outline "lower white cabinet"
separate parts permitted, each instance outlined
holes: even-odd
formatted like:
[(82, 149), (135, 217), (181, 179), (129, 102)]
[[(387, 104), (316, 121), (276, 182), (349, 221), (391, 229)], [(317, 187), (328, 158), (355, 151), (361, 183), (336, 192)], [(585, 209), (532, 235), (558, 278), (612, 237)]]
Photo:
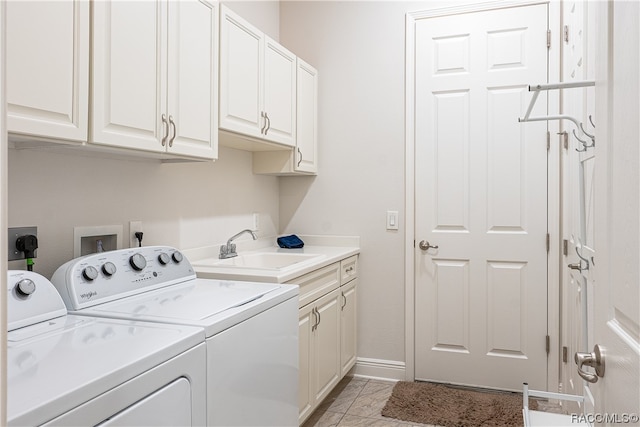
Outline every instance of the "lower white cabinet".
[(356, 349), (357, 341), (356, 337), (357, 325), (357, 316), (356, 299), (357, 283), (358, 279), (354, 279), (340, 288), (341, 306), (340, 304), (341, 316), (340, 322), (341, 324), (340, 332), (341, 340), (340, 350), (341, 376), (344, 377), (355, 364), (356, 360)]
[(357, 255), (345, 259), (287, 282), (300, 285), (299, 334), (299, 424), (303, 423), (356, 363), (356, 336), (357, 332), (356, 317)]
[[(300, 355), (299, 388), (299, 418), (300, 424), (329, 393), (341, 379), (340, 341), (336, 338), (340, 337), (340, 319), (339, 290), (336, 289), (300, 310), (299, 325)], [(303, 364), (307, 369), (302, 369)]]

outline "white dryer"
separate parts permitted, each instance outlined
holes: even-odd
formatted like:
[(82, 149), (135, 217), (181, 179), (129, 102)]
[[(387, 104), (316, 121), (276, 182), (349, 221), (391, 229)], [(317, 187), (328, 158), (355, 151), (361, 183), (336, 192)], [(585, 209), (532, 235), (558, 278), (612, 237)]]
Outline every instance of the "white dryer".
[(228, 281), (197, 278), (189, 261), (176, 249), (164, 245), (120, 250), (90, 255), (70, 261), (59, 268), (51, 279), (71, 313), (119, 319), (151, 321), (166, 324), (201, 326), (206, 337), (207, 421), (208, 426), (298, 426), (298, 286), (291, 285)]
[(8, 271), (7, 292), (8, 334), (7, 357), (7, 417), (9, 426), (38, 426), (42, 425), (81, 426), (95, 425), (106, 426), (181, 426), (202, 425), (206, 423), (205, 382), (203, 364), (206, 356), (202, 329), (180, 325), (163, 325), (133, 321), (69, 315), (59, 294), (50, 281), (37, 273), (25, 271)]

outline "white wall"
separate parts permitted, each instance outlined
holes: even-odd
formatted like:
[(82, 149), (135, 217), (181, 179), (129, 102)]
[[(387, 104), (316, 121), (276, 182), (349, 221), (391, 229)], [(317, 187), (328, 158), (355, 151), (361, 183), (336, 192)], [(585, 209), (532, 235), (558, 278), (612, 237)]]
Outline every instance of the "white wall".
[[(9, 204), (9, 227), (34, 225), (38, 227), (39, 248), (34, 270), (50, 278), (57, 267), (73, 257), (73, 232), (75, 226), (123, 225), (124, 235), (129, 236), (129, 221), (136, 220), (143, 221), (144, 245), (165, 244), (184, 249), (222, 243), (236, 232), (252, 226), (252, 212), (260, 212), (261, 236), (276, 235), (278, 222), (278, 183), (276, 178), (253, 175), (251, 169), (251, 153), (221, 147), (218, 162), (161, 163), (136, 160), (116, 160), (78, 155), (73, 153), (46, 152), (37, 150), (9, 150)], [(11, 261), (10, 268), (24, 268), (24, 261)]]
[(405, 334), (404, 319), (404, 222), (400, 222), (400, 231), (386, 231), (386, 210), (397, 210), (404, 216), (404, 143), (404, 58), (405, 16), (407, 12), (451, 5), (451, 2), (358, 2), (284, 1), (280, 4), (280, 42), (319, 70), (319, 171), (317, 177), (289, 177), (280, 179), (280, 227), (283, 233), (361, 235), (360, 278), (358, 296), (358, 357), (404, 363)]
[(273, 39), (279, 41), (279, 1), (265, 0), (245, 1), (247, 0), (224, 0), (222, 2), (239, 15)]

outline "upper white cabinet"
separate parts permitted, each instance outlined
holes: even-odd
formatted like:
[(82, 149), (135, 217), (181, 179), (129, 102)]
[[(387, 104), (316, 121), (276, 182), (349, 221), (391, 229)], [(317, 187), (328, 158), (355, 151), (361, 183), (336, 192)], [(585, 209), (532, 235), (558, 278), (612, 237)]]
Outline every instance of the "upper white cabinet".
[(92, 128), (89, 143), (212, 160), (217, 157), (217, 86), (218, 4), (214, 2), (189, 0), (185, 1), (158, 1), (136, 2), (102, 1), (93, 3), (93, 38), (92, 49), (93, 81), (91, 95)]
[(294, 166), (294, 170), (299, 173), (304, 173), (313, 174), (317, 173), (317, 135), (318, 125), (317, 116), (318, 94), (318, 77), (317, 70), (299, 58), (298, 57), (297, 68), (297, 139), (296, 160)]
[(11, 135), (86, 142), (88, 129), (89, 51), (89, 2), (79, 1), (10, 1), (6, 2), (6, 68), (7, 128)]
[(284, 175), (295, 175), (302, 174), (313, 175), (317, 173), (317, 113), (318, 79), (317, 70), (301, 59), (297, 57), (297, 84), (296, 145), (293, 151), (261, 151), (253, 153), (253, 172), (257, 174)]
[(291, 147), (295, 145), (296, 128), (296, 56), (261, 32), (222, 4), (221, 9), (220, 58), (220, 129), (256, 139), (285, 145)]

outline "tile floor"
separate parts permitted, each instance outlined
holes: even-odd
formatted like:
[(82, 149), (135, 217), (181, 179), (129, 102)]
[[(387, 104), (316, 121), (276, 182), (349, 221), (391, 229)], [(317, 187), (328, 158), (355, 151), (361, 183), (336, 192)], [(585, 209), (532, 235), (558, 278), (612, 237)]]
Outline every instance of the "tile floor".
[(346, 376), (335, 388), (303, 425), (303, 427), (354, 427), (359, 426), (370, 427), (391, 427), (428, 426), (423, 424), (414, 423), (383, 417), (381, 412), (392, 392), (395, 382), (351, 377)]
[[(392, 392), (395, 382), (352, 377), (348, 376), (341, 381), (303, 425), (302, 427), (355, 427), (359, 426), (372, 427), (438, 427), (435, 426), (409, 422), (383, 417), (381, 412)], [(561, 406), (545, 401), (539, 401), (539, 410), (550, 412), (562, 412)]]

